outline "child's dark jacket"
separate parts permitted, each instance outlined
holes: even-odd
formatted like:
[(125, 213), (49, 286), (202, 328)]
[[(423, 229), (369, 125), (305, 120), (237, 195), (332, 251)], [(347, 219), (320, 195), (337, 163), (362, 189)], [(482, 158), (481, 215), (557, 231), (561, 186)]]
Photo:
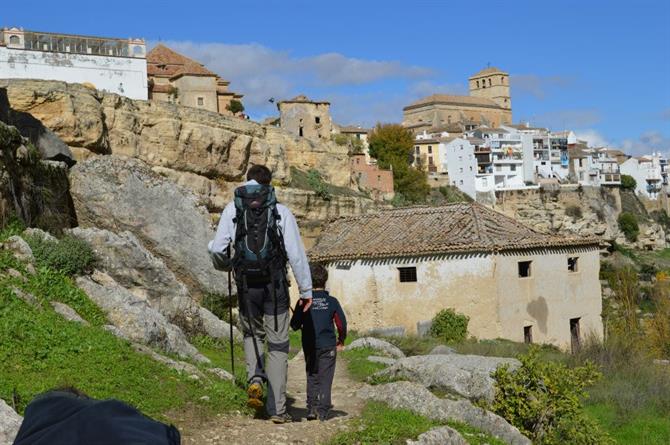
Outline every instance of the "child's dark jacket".
[[(338, 343), (344, 343), (347, 333), (347, 324), (345, 315), (337, 299), (329, 295), (328, 291), (313, 291), (312, 305), (307, 312), (303, 312), (303, 308), (297, 302), (291, 321), (291, 328), (295, 330), (302, 329), (302, 342), (303, 350), (313, 350), (329, 348), (335, 348)], [(337, 337), (335, 333), (334, 324), (337, 328)]]

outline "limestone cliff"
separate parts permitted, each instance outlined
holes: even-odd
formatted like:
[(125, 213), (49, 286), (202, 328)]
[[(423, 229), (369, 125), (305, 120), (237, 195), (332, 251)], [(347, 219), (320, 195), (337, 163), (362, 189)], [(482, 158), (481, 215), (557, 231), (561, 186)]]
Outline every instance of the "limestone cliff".
[(310, 191), (286, 187), (291, 178), (291, 166), (302, 170), (317, 169), (328, 183), (342, 187), (349, 187), (350, 179), (347, 148), (327, 141), (315, 142), (296, 137), (276, 127), (267, 126), (194, 108), (166, 103), (134, 100), (90, 89), (85, 86), (54, 81), (20, 80), (0, 80), (0, 88), (6, 87), (9, 105), (17, 112), (30, 114), (64, 141), (80, 161), (98, 155), (120, 155), (139, 159), (152, 167), (155, 172), (193, 191), (212, 214), (219, 213), (231, 197), (233, 188), (242, 180), (249, 165), (255, 163), (267, 164), (274, 172), (275, 179), (281, 186), (280, 199), (290, 205), (301, 223), (311, 225), (332, 217), (358, 214), (376, 206), (373, 201), (362, 196), (334, 196), (329, 200), (323, 200)]
[(493, 208), (530, 226), (546, 232), (602, 237), (606, 241), (616, 241), (617, 243), (639, 248), (664, 248), (667, 242), (664, 228), (643, 214), (640, 218), (640, 236), (636, 243), (628, 243), (618, 227), (617, 219), (622, 210), (622, 196), (619, 188), (593, 187), (573, 186), (575, 187), (561, 187), (554, 190), (525, 190), (496, 192), (496, 201)]

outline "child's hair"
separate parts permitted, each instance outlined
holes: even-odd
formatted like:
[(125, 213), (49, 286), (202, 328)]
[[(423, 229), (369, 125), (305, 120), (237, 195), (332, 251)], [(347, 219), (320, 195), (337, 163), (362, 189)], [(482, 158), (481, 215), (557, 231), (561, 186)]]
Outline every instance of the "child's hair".
[(327, 282), (328, 278), (328, 272), (326, 268), (322, 263), (318, 263), (310, 262), (310, 271), (312, 279), (312, 284), (313, 288), (324, 288)]
[(270, 170), (266, 166), (260, 165), (254, 165), (249, 168), (247, 175), (247, 180), (256, 180), (259, 184), (268, 185), (272, 182), (272, 174)]

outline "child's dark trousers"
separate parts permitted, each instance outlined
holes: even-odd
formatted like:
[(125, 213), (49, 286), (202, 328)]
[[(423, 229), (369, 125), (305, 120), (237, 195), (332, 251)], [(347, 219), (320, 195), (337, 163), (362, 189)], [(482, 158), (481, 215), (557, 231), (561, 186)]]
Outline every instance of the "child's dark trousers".
[(305, 355), (307, 379), (307, 398), (306, 402), (308, 412), (317, 414), (320, 420), (326, 420), (329, 412), (332, 406), (331, 401), (331, 390), (336, 367), (336, 348), (328, 348), (305, 351)]

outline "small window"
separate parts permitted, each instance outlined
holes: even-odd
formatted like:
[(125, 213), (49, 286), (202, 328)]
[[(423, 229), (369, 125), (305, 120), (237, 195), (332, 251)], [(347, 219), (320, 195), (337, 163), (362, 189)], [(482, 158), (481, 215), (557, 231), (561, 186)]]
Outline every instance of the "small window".
[(463, 180), (460, 180), (459, 183), (459, 185), (463, 185)]
[(511, 172), (512, 171), (516, 171), (516, 165), (512, 164), (510, 167)]
[(572, 353), (578, 352), (580, 348), (580, 318), (574, 318), (570, 320), (570, 327), (571, 343), (571, 347)]
[(477, 80), (476, 83), (477, 88), (479, 88), (479, 80)]
[(12, 35), (9, 37), (9, 41), (10, 45), (18, 45), (20, 44), (20, 40), (19, 36), (15, 35)]
[(518, 262), (518, 275), (520, 278), (531, 277), (531, 261), (520, 261), (522, 262)]
[(463, 167), (460, 167), (459, 169), (459, 173), (463, 173)]
[(568, 265), (568, 271), (573, 273), (578, 272), (578, 257), (569, 257), (567, 261)]
[(202, 97), (198, 97), (197, 100), (197, 105), (200, 106), (204, 106), (204, 98)]
[(529, 344), (530, 344), (533, 342), (532, 337), (532, 326), (525, 326), (524, 329), (524, 343)]
[(315, 122), (316, 124), (320, 124), (320, 117), (316, 116), (318, 117), (315, 117)]
[(299, 136), (302, 137), (303, 137), (303, 129), (302, 125), (299, 129)]
[(378, 182), (381, 182), (381, 175), (378, 175), (377, 178)]
[(416, 267), (400, 267), (399, 269), (398, 267), (399, 274), (399, 278), (400, 282), (417, 282), (417, 278)]
[(491, 78), (488, 79), (489, 85), (490, 86), (492, 86), (492, 82)]
[(427, 152), (429, 153), (427, 154), (432, 154), (432, 146), (428, 146)]

